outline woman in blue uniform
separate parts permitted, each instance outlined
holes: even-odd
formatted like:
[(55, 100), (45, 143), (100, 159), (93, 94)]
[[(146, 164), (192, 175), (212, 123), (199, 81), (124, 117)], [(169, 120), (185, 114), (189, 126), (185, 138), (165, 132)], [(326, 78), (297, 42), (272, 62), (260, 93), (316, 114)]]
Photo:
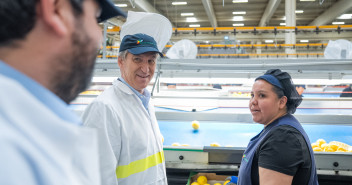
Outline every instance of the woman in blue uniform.
[(289, 74), (278, 69), (272, 69), (267, 71), (264, 75), (257, 78), (252, 88), (251, 97), (249, 104), (249, 108), (253, 117), (253, 121), (264, 125), (264, 129), (257, 135), (251, 139), (243, 156), (239, 172), (238, 185), (263, 185), (267, 184), (274, 185), (317, 185), (318, 183), (314, 155), (310, 146), (310, 142), (308, 137), (301, 125), (292, 115), (303, 99), (298, 94), (293, 84)]

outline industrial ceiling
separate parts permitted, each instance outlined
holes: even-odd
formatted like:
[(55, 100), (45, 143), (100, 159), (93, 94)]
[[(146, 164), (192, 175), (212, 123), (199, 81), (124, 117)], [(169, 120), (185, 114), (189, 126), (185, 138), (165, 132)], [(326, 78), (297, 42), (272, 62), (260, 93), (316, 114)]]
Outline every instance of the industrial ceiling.
[[(162, 14), (170, 20), (174, 28), (189, 28), (192, 24), (201, 27), (210, 27), (214, 28), (223, 27), (274, 27), (285, 26), (285, 3), (292, 3), (293, 0), (247, 0), (247, 2), (237, 3), (235, 2), (244, 0), (112, 0), (115, 4), (121, 6), (122, 11), (152, 12)], [(296, 26), (312, 26), (331, 25), (335, 24), (340, 25), (352, 25), (352, 0), (296, 0), (296, 12), (294, 13), (296, 17)], [(241, 44), (246, 43), (255, 43), (259, 41), (264, 42), (264, 39), (276, 39), (275, 43), (283, 43), (285, 39), (284, 34), (272, 34), (272, 32), (266, 33), (253, 34), (253, 32), (231, 32), (214, 34), (212, 32), (206, 33), (190, 33), (175, 35), (170, 40), (174, 42), (185, 38), (190, 39), (198, 43), (205, 41), (215, 43), (222, 43), (225, 35), (229, 35), (230, 39), (241, 40)], [(330, 40), (343, 39), (352, 40), (352, 28), (339, 32), (336, 30), (332, 30), (317, 32), (308, 33), (303, 31), (296, 35), (297, 39), (309, 39), (309, 43), (326, 43)], [(109, 21), (116, 26), (121, 26), (125, 20), (120, 18), (114, 18)], [(172, 5), (176, 3), (186, 2), (188, 4), (182, 5)], [(188, 16), (185, 16), (181, 13), (192, 13)]]

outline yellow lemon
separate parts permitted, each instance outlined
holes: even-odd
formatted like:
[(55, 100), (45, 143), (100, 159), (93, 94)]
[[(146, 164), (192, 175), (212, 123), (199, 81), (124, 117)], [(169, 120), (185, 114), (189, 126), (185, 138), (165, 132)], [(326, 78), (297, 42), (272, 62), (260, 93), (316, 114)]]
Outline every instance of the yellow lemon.
[(319, 139), (315, 142), (317, 143), (319, 147), (324, 143), (325, 143), (327, 142), (323, 139)]
[(180, 146), (180, 144), (178, 143), (172, 143), (172, 146)]
[(220, 183), (216, 183), (213, 185), (222, 185)]
[(333, 149), (329, 146), (325, 148), (324, 151), (327, 152), (335, 152), (335, 150)]
[(316, 143), (312, 143), (311, 146), (313, 148), (318, 147), (320, 146)]
[(333, 144), (329, 144), (328, 147), (329, 147), (334, 151), (335, 151), (340, 147), (337, 145)]
[(210, 146), (215, 147), (220, 147), (220, 145), (219, 144), (214, 142), (215, 143), (211, 143)]
[(348, 151), (344, 148), (343, 147), (339, 147), (336, 151), (337, 152), (346, 152)]
[(324, 150), (325, 148), (329, 146), (329, 144), (325, 143), (324, 143), (319, 147)]
[(201, 185), (203, 185), (207, 183), (207, 178), (204, 176), (200, 176), (197, 178), (197, 182)]
[(192, 126), (194, 130), (198, 130), (200, 126), (200, 125), (198, 121), (194, 120), (193, 122), (192, 120)]
[(207, 183), (208, 184), (203, 184), (206, 185), (211, 185)]
[(338, 146), (338, 148), (343, 148), (344, 150), (348, 150), (350, 146), (347, 144), (341, 142), (335, 141), (331, 141), (329, 144)]
[(230, 183), (230, 180), (226, 180), (223, 185), (226, 185), (229, 181)]
[(324, 151), (319, 147), (315, 147), (314, 146), (313, 151)]
[(190, 185), (201, 185), (197, 182), (194, 182)]

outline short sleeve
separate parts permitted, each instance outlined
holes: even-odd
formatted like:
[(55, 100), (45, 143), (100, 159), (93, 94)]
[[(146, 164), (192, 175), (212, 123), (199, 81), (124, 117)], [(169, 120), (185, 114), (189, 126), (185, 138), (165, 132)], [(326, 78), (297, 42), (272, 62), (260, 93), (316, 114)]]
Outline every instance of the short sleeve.
[(263, 140), (258, 149), (258, 166), (292, 176), (294, 176), (298, 169), (301, 164), (304, 163), (303, 157), (303, 153), (301, 143), (299, 137), (303, 137), (299, 131), (290, 126), (280, 126), (271, 131)]

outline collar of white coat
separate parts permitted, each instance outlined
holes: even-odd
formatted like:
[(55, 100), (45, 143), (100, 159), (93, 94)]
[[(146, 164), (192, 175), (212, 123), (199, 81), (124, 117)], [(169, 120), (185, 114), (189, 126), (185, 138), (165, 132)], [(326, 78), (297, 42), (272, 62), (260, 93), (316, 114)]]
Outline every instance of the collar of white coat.
[[(120, 78), (116, 80), (113, 83), (113, 85), (115, 85), (121, 89), (121, 90), (127, 94), (136, 94), (137, 96), (142, 95), (149, 99), (150, 97), (150, 93), (145, 87), (144, 92), (144, 94), (139, 93), (136, 89), (135, 92), (132, 90), (132, 87), (123, 82), (119, 80)], [(123, 80), (122, 78), (121, 80)]]

